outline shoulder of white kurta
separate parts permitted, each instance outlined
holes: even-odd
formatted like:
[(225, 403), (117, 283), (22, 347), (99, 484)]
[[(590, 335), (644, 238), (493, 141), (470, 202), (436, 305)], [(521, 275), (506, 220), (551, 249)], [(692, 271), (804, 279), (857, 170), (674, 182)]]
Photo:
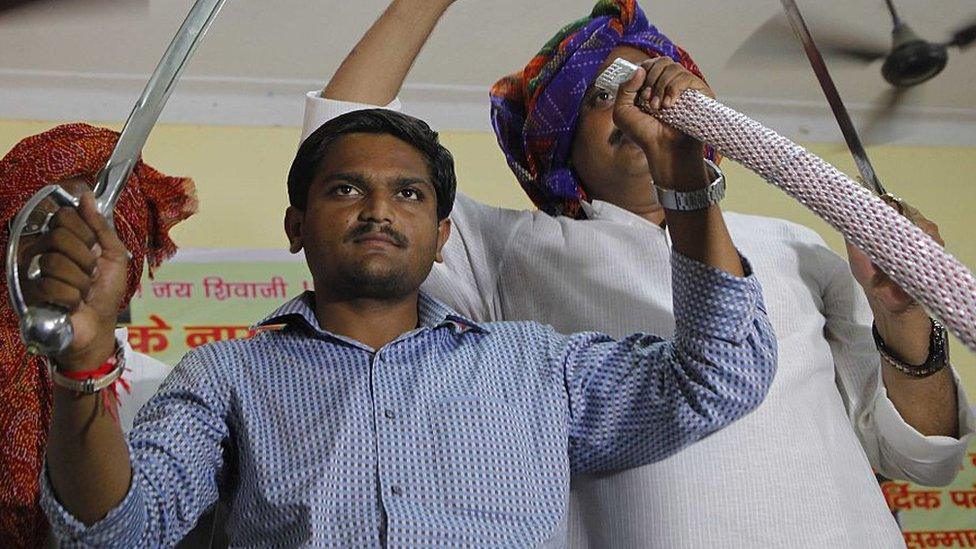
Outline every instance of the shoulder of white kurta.
[(451, 216), (453, 222), (467, 221), (481, 224), (505, 222), (512, 223), (533, 218), (536, 212), (528, 210), (521, 210), (505, 208), (486, 204), (471, 197), (458, 190)]
[(827, 246), (823, 238), (814, 230), (804, 225), (786, 219), (733, 212), (724, 212), (725, 219), (734, 237), (738, 233), (745, 233), (758, 234), (770, 238), (789, 240), (818, 245), (826, 248)]

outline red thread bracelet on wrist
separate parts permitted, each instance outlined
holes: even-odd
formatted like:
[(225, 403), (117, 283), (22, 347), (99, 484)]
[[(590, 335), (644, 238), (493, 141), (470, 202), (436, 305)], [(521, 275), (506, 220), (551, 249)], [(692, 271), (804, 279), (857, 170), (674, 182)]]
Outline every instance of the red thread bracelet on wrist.
[[(124, 378), (122, 374), (113, 383), (101, 391), (102, 395), (103, 405), (112, 417), (118, 422), (119, 418), (117, 410), (119, 403), (119, 396), (118, 387), (120, 384), (127, 393), (131, 393), (131, 386)], [(114, 354), (100, 366), (94, 369), (85, 371), (77, 371), (57, 372), (63, 377), (77, 381), (86, 381), (90, 379), (97, 379), (110, 374), (117, 368), (117, 360)], [(127, 368), (122, 371), (131, 371)]]

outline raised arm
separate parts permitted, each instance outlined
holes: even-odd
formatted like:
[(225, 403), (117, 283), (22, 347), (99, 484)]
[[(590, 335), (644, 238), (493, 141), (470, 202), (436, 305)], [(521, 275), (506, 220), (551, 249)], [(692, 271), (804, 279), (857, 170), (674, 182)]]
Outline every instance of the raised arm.
[(442, 15), (455, 0), (394, 0), (344, 60), (323, 91), (323, 97), (335, 100), (381, 106), (387, 105), (395, 99), (413, 63)]
[[(70, 320), (74, 329), (74, 340), (66, 351), (54, 359), (59, 375), (95, 370), (108, 361), (115, 352), (115, 317), (124, 294), (127, 263), (126, 250), (106, 220), (97, 211), (91, 191), (86, 190), (79, 209), (65, 207), (58, 210), (52, 219), (50, 231), (30, 244), (20, 260), (23, 273), (32, 262), (40, 266), (39, 276), (23, 280), (29, 303), (46, 303), (61, 306), (71, 312)], [(47, 455), (47, 475), (60, 501), (81, 522), (91, 524), (101, 518), (122, 500), (130, 484), (131, 470), (127, 448), (120, 426), (102, 404), (102, 394), (84, 395), (74, 393), (55, 383), (53, 394), (54, 406)]]
[[(214, 370), (194, 360), (178, 367), (167, 389), (148, 403), (127, 443), (111, 408), (115, 403), (104, 403), (105, 390), (88, 396), (55, 384), (53, 412), (41, 501), (56, 537), (93, 547), (133, 547), (174, 545), (216, 498), (216, 472), (222, 465), (221, 444), (228, 435), (223, 418), (228, 384), (213, 381)], [(70, 311), (74, 337), (71, 347), (54, 359), (58, 377), (90, 372), (103, 366), (119, 367), (108, 360), (115, 354), (115, 317), (125, 291), (127, 252), (110, 225), (97, 211), (91, 191), (86, 189), (79, 209), (63, 207), (52, 217), (51, 231), (30, 244), (20, 261), (25, 272), (37, 256), (41, 275), (24, 280), (29, 302), (59, 305)], [(92, 377), (102, 377), (108, 372), (100, 371)]]
[[(908, 384), (922, 382), (919, 389), (909, 386), (896, 387), (890, 383), (885, 370), (893, 368), (880, 359), (871, 334), (872, 310), (846, 262), (818, 239), (813, 249), (818, 250), (819, 263), (824, 266), (827, 275), (822, 296), (826, 320), (825, 333), (835, 364), (837, 384), (854, 428), (873, 468), (888, 478), (907, 480), (928, 486), (949, 484), (958, 473), (976, 424), (963, 390), (958, 384), (951, 366), (929, 378), (905, 380)], [(944, 414), (949, 415), (941, 422), (949, 426), (949, 431), (931, 430), (933, 424), (924, 420), (925, 416), (936, 417)], [(922, 416), (915, 415), (898, 400), (906, 397), (910, 405), (921, 408)], [(928, 391), (939, 388), (939, 395), (933, 395)], [(923, 334), (930, 326), (923, 326)], [(935, 376), (946, 376), (941, 381)]]
[[(676, 253), (672, 255), (676, 331), (672, 341), (638, 333), (618, 341), (597, 333), (571, 335), (551, 349), (550, 360), (555, 362), (553, 369), (561, 373), (569, 403), (570, 462), (574, 472), (581, 473), (627, 469), (663, 459), (739, 419), (760, 405), (773, 381), (777, 359), (776, 340), (764, 310), (760, 286), (754, 276), (739, 278)], [(648, 277), (655, 267), (648, 265)]]
[[(628, 468), (659, 460), (746, 415), (761, 403), (772, 383), (777, 361), (776, 340), (765, 313), (760, 286), (733, 245), (717, 203), (703, 208), (684, 211), (665, 209), (665, 218), (672, 236), (674, 250), (672, 255), (675, 337), (668, 342), (639, 333), (618, 342), (596, 334), (573, 336), (556, 356), (561, 360), (570, 406), (571, 462), (575, 471), (582, 472)], [(654, 108), (665, 106), (687, 88), (695, 88), (710, 93), (705, 83), (666, 57), (646, 62), (632, 80), (619, 87), (614, 108), (614, 124), (646, 154), (655, 186), (679, 192), (692, 192), (708, 186), (712, 179), (703, 160), (703, 145), (657, 121), (636, 105), (648, 102)], [(650, 264), (647, 276), (654, 276)]]
[[(41, 501), (57, 539), (74, 540), (87, 547), (166, 547), (176, 545), (193, 527), (200, 518), (218, 499), (218, 480), (224, 471), (224, 448), (230, 436), (225, 418), (230, 406), (231, 385), (222, 369), (236, 360), (235, 349), (230, 345), (224, 347), (206, 346), (194, 350), (177, 365), (160, 390), (140, 411), (127, 441), (131, 456), (131, 481), (125, 488), (122, 499), (94, 523), (88, 521), (80, 522), (74, 512), (67, 511), (60, 489), (53, 482), (45, 483)], [(99, 455), (98, 447), (67, 447), (65, 456), (92, 460)], [(96, 493), (100, 487), (89, 482), (89, 491)]]
[[(702, 190), (713, 181), (704, 162), (704, 145), (677, 130), (664, 125), (637, 106), (647, 103), (656, 108), (668, 106), (685, 90), (694, 89), (712, 95), (710, 88), (700, 79), (669, 58), (659, 57), (645, 62), (632, 79), (621, 86), (616, 97), (613, 116), (614, 124), (642, 149), (647, 157), (654, 185), (659, 188), (683, 193)], [(687, 257), (736, 276), (743, 276), (744, 272), (742, 262), (733, 244), (718, 205), (713, 204), (705, 208), (687, 211), (664, 208), (664, 215), (672, 237), (674, 249)]]
[[(849, 244), (848, 252), (853, 275), (862, 288), (870, 306), (878, 335), (890, 357), (902, 363), (896, 364), (881, 355), (882, 377), (889, 399), (905, 421), (923, 435), (932, 436), (958, 437), (960, 432), (959, 413), (956, 396), (958, 390), (951, 368), (947, 368), (948, 359), (931, 366), (943, 368), (929, 375), (924, 374), (930, 353), (935, 352), (929, 347), (934, 324), (925, 310), (873, 264), (866, 254)], [(938, 242), (944, 245), (937, 225), (928, 219), (912, 206), (903, 203), (901, 206), (905, 215)], [(896, 367), (924, 370), (920, 376), (909, 375)]]

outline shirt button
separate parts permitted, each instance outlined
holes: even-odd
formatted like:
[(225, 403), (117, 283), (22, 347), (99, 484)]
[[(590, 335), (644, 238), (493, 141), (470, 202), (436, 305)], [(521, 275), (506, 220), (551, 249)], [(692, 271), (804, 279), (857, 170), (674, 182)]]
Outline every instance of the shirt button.
[(390, 409), (386, 409), (384, 413), (385, 417), (389, 420), (392, 420), (396, 418), (396, 417), (395, 413), (391, 410)]
[(395, 485), (391, 487), (391, 491), (394, 496), (398, 496), (398, 497), (403, 495), (403, 490), (400, 486), (396, 485)]

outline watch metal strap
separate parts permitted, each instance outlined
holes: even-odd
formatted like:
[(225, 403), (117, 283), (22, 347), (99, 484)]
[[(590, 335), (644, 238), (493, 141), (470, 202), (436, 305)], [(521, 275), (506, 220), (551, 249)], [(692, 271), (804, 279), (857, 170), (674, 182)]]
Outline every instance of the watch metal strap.
[(948, 341), (947, 328), (936, 320), (932, 318), (932, 329), (930, 336), (929, 354), (925, 362), (920, 365), (909, 364), (894, 356), (886, 346), (875, 325), (872, 325), (872, 332), (876, 346), (883, 360), (897, 370), (913, 377), (922, 378), (930, 376), (942, 370), (949, 364)]
[(721, 201), (725, 197), (726, 185), (725, 175), (715, 163), (707, 159), (703, 160), (716, 177), (712, 183), (703, 189), (687, 192), (681, 192), (655, 187), (659, 204), (665, 209), (681, 211), (691, 211), (705, 209)]

